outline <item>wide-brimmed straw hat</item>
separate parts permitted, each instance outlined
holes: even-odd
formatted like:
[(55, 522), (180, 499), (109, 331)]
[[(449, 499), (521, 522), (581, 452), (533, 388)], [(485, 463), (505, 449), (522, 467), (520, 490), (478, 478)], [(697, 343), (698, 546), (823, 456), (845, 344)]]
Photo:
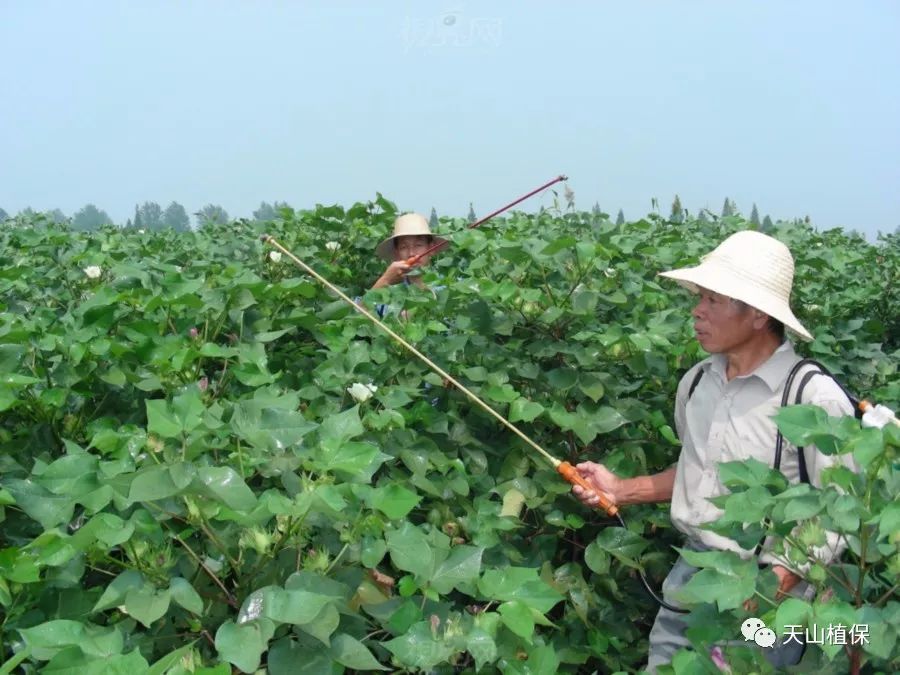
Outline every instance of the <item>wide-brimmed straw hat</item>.
[(695, 294), (702, 288), (739, 300), (782, 322), (788, 331), (809, 342), (814, 338), (797, 319), (790, 307), (790, 302), (794, 273), (794, 260), (787, 246), (772, 237), (757, 231), (748, 230), (738, 232), (730, 236), (711, 252), (702, 258), (699, 265), (660, 273), (660, 276), (672, 279)]
[(408, 213), (400, 216), (395, 220), (393, 234), (378, 245), (376, 249), (376, 254), (383, 259), (393, 261), (394, 240), (399, 237), (406, 236), (425, 235), (434, 237), (434, 244), (441, 242), (447, 242), (447, 240), (441, 237), (433, 235), (429, 227), (428, 221), (423, 215), (416, 213)]

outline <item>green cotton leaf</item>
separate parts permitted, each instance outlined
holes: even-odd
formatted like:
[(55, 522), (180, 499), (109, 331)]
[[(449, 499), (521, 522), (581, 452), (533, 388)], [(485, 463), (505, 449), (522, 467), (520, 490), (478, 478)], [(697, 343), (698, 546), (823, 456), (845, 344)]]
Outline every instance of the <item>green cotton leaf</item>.
[(236, 405), (230, 423), (231, 428), (238, 436), (247, 441), (260, 450), (280, 453), (299, 444), (306, 435), (318, 427), (317, 423), (308, 420), (296, 409), (300, 400), (295, 396), (285, 396), (277, 399), (255, 399), (245, 400)]
[(96, 455), (83, 453), (72, 455), (66, 455), (54, 461), (42, 471), (36, 481), (52, 493), (58, 495), (66, 495), (72, 498), (78, 498), (95, 490), (99, 487), (96, 477), (96, 473), (99, 460)]
[(202, 422), (203, 416), (205, 412), (205, 407), (202, 401), (199, 389), (196, 385), (192, 385), (184, 391), (173, 398), (171, 409), (180, 427), (182, 432), (189, 432), (197, 428)]
[(145, 400), (148, 423), (147, 428), (149, 432), (157, 435), (163, 438), (179, 438), (182, 433), (182, 426), (169, 406), (166, 400)]
[(230, 467), (202, 467), (197, 472), (197, 479), (206, 489), (212, 495), (233, 510), (249, 512), (256, 507), (257, 501), (253, 492), (235, 470)]
[(74, 512), (75, 500), (65, 495), (54, 495), (42, 486), (37, 484), (30, 479), (25, 480), (11, 479), (3, 481), (3, 486), (15, 501), (16, 505), (20, 508), (31, 518), (39, 523), (46, 530), (71, 521)]
[(377, 446), (368, 442), (339, 442), (331, 440), (321, 442), (319, 455), (318, 468), (322, 471), (330, 471), (342, 474), (345, 480), (358, 483), (370, 483), (373, 475), (384, 461), (391, 457), (380, 452)]
[[(720, 612), (740, 607), (745, 600), (754, 594), (756, 574), (740, 577), (730, 574), (723, 573), (711, 568), (699, 570), (684, 586), (673, 593), (675, 600), (684, 603), (696, 603), (701, 602), (716, 603)], [(754, 563), (753, 568), (755, 573), (756, 567)]]
[(846, 445), (846, 450), (851, 453), (862, 469), (865, 471), (873, 461), (884, 453), (885, 449), (885, 443), (884, 436), (881, 429), (873, 428), (862, 428), (854, 435), (849, 439)]
[(55, 655), (41, 670), (41, 674), (60, 675), (131, 675), (150, 672), (148, 663), (137, 648), (127, 654), (118, 654), (102, 657), (93, 657), (86, 655), (79, 649), (75, 647), (69, 647)]
[(319, 429), (319, 437), (323, 444), (328, 443), (338, 447), (352, 438), (361, 435), (365, 431), (359, 416), (359, 406), (355, 405), (351, 408), (340, 413), (330, 416), (323, 421)]
[(507, 567), (499, 569), (487, 570), (478, 583), (478, 589), (481, 594), (490, 599), (506, 601), (519, 600), (541, 613), (545, 614), (563, 599), (562, 594), (539, 578), (537, 568)]
[(478, 577), (481, 570), (481, 560), (484, 549), (480, 547), (461, 545), (452, 548), (448, 557), (438, 565), (429, 583), (430, 587), (444, 596), (461, 585), (474, 582)]
[(31, 649), (32, 656), (40, 660), (48, 660), (67, 647), (77, 647), (84, 655), (100, 658), (110, 657), (121, 653), (124, 646), (124, 636), (118, 627), (101, 627), (70, 620), (52, 620), (27, 629), (18, 629), (27, 647)]
[(300, 629), (304, 632), (312, 636), (326, 646), (330, 646), (330, 637), (338, 627), (340, 623), (340, 614), (334, 605), (328, 604), (322, 608), (318, 615), (311, 621), (304, 624), (300, 625)]
[[(302, 646), (290, 638), (286, 637), (275, 642), (267, 654), (267, 667), (268, 675), (342, 675), (345, 671), (344, 667), (334, 661), (328, 651), (317, 647), (310, 647)], [(230, 675), (230, 671), (222, 674)]]
[(900, 531), (900, 502), (894, 501), (885, 506), (878, 518), (879, 535), (877, 540), (881, 541)]
[(749, 576), (756, 577), (758, 567), (754, 561), (742, 559), (738, 554), (732, 551), (695, 551), (688, 548), (675, 548), (689, 565), (699, 568), (713, 568), (724, 574), (730, 574), (736, 576)]
[(559, 672), (560, 656), (552, 646), (543, 646), (531, 647), (527, 650), (528, 656), (527, 661), (514, 661), (510, 664), (511, 668), (507, 671), (508, 675), (555, 675)]
[(556, 239), (541, 250), (540, 255), (551, 256), (563, 250), (574, 247), (579, 242), (575, 237), (566, 235)]
[(155, 465), (137, 472), (131, 483), (128, 498), (130, 502), (153, 501), (165, 499), (180, 493), (185, 488), (177, 486), (174, 481), (168, 465)]
[(179, 577), (175, 577), (170, 581), (169, 592), (171, 599), (180, 606), (190, 612), (198, 616), (203, 616), (203, 602), (201, 597), (190, 583), (186, 579)]
[(123, 604), (124, 599), (130, 590), (141, 588), (144, 584), (144, 579), (142, 574), (134, 570), (127, 570), (118, 575), (107, 587), (93, 608), (91, 612), (97, 612), (106, 610)]
[(498, 611), (501, 617), (502, 623), (515, 634), (524, 639), (527, 643), (531, 644), (535, 626), (531, 608), (522, 602), (518, 601), (511, 601), (502, 604), (498, 607)]
[(780, 408), (774, 416), (774, 420), (779, 429), (786, 439), (796, 446), (800, 447), (810, 444), (814, 435), (823, 433), (827, 431), (827, 414), (823, 408), (811, 405), (794, 405)]
[(96, 515), (72, 535), (71, 541), (79, 550), (86, 551), (96, 540), (108, 548), (120, 545), (131, 538), (134, 532), (134, 524), (111, 513), (104, 512)]
[(170, 600), (170, 594), (168, 590), (160, 591), (148, 583), (139, 588), (129, 590), (125, 596), (124, 605), (126, 613), (137, 620), (148, 628), (168, 611)]
[(416, 668), (424, 670), (428, 670), (440, 663), (447, 661), (454, 652), (453, 647), (433, 636), (430, 623), (426, 622), (421, 622), (414, 625), (404, 634), (381, 644), (391, 652), (400, 664), (407, 668)]
[(833, 500), (829, 501), (826, 511), (839, 531), (848, 532), (855, 532), (859, 530), (861, 514), (864, 512), (864, 508), (859, 499), (851, 495), (837, 495)]
[[(775, 516), (780, 516), (783, 521), (788, 522), (802, 522), (809, 519), (821, 512), (824, 507), (820, 499), (820, 493), (809, 491), (808, 486), (803, 486), (807, 488), (807, 492), (794, 497), (780, 505), (780, 508), (775, 511)], [(784, 495), (779, 495), (779, 500), (783, 499)]]
[(265, 650), (269, 639), (266, 635), (260, 621), (237, 625), (230, 618), (220, 625), (215, 636), (215, 646), (220, 658), (232, 664), (245, 673), (253, 673), (258, 669), (262, 654)]
[(375, 567), (380, 563), (387, 551), (387, 543), (382, 539), (378, 539), (368, 536), (364, 536), (361, 543), (361, 562), (363, 566), (370, 569)]
[(649, 544), (639, 535), (620, 527), (605, 528), (597, 537), (594, 543), (601, 549), (605, 551), (629, 567), (640, 569), (641, 565), (637, 558)]
[(407, 521), (402, 524), (400, 528), (386, 532), (385, 538), (392, 562), (397, 569), (410, 572), (424, 579), (430, 579), (435, 566), (435, 555), (424, 533), (411, 523)]
[(393, 483), (387, 486), (374, 488), (371, 500), (372, 507), (384, 513), (389, 519), (394, 520), (403, 518), (423, 499), (415, 493), (396, 483)]
[(239, 622), (251, 621), (259, 616), (267, 618), (278, 623), (286, 623), (298, 625), (306, 624), (314, 620), (326, 605), (334, 601), (331, 596), (300, 590), (287, 590), (277, 587), (267, 587), (253, 592), (244, 602), (239, 617)]
[[(817, 629), (817, 635), (821, 636), (821, 632), (825, 631), (829, 625), (836, 626), (843, 624), (847, 630), (847, 642), (850, 642), (850, 628), (858, 623), (856, 611), (854, 607), (848, 603), (835, 599), (825, 602), (815, 601), (813, 605), (810, 619)], [(843, 651), (843, 646), (824, 641), (819, 647), (825, 653), (829, 660), (833, 660), (839, 651)]]
[(594, 375), (590, 373), (583, 373), (579, 375), (578, 384), (578, 388), (593, 401), (596, 402), (602, 398), (605, 392), (605, 388), (602, 382)]
[(509, 422), (525, 421), (523, 422), (531, 422), (544, 412), (544, 406), (521, 397), (511, 402), (509, 416)]
[(391, 670), (378, 662), (366, 646), (358, 640), (345, 633), (341, 633), (333, 637), (329, 652), (332, 658), (345, 667), (360, 671), (383, 670)]
[(604, 575), (608, 573), (610, 568), (611, 557), (595, 540), (590, 543), (585, 550), (584, 558), (585, 562), (590, 569), (597, 574)]
[(505, 403), (509, 403), (515, 401), (519, 396), (518, 392), (509, 384), (504, 384), (500, 385), (495, 385), (487, 387), (484, 392), (485, 396), (496, 402)]
[(724, 514), (720, 522), (752, 523), (761, 521), (768, 513), (769, 507), (774, 503), (774, 499), (767, 488), (758, 486), (739, 493), (728, 495), (725, 501)]
[(466, 636), (466, 649), (475, 661), (476, 667), (476, 671), (481, 671), (485, 665), (492, 663), (497, 659), (497, 647), (493, 637), (480, 627), (473, 627)]
[(547, 380), (554, 389), (561, 392), (569, 389), (575, 385), (578, 379), (578, 375), (577, 370), (570, 368), (557, 368), (546, 373)]
[(6, 579), (12, 582), (23, 584), (34, 583), (40, 581), (40, 573), (38, 562), (33, 555), (19, 548), (11, 547), (0, 550), (0, 579)]
[(776, 610), (774, 626), (771, 626), (780, 638), (788, 632), (784, 626), (808, 626), (812, 608), (809, 604), (796, 598), (788, 597), (779, 604)]
[(786, 489), (788, 483), (781, 473), (775, 471), (769, 466), (753, 458), (739, 461), (725, 462), (718, 464), (719, 477), (724, 486), (731, 488), (745, 487), (772, 486), (780, 490)]
[(604, 434), (614, 430), (626, 423), (627, 421), (618, 411), (611, 407), (607, 406), (602, 406), (595, 411), (587, 413), (589, 417), (591, 425), (597, 434)]
[[(181, 660), (191, 655), (196, 639), (162, 657), (152, 664), (146, 672), (146, 675), (166, 675), (172, 671), (174, 675), (174, 670)], [(134, 673), (139, 671), (131, 671)]]

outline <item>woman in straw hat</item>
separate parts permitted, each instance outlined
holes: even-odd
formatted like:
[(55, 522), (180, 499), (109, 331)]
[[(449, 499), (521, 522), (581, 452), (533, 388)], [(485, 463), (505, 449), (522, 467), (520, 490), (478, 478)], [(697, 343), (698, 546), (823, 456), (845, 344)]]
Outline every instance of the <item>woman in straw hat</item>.
[[(410, 258), (420, 254), (440, 241), (448, 243), (446, 239), (432, 235), (428, 222), (425, 217), (417, 213), (409, 213), (400, 216), (395, 220), (393, 234), (378, 245), (376, 249), (376, 255), (389, 262), (388, 267), (378, 280), (373, 284), (372, 288), (381, 288), (400, 283), (411, 283), (424, 288), (424, 284), (419, 276), (409, 277), (409, 272), (414, 268), (404, 262)], [(422, 265), (427, 264), (433, 253), (423, 257), (418, 264)]]
[[(686, 548), (700, 551), (729, 549), (746, 559), (756, 556), (760, 566), (770, 566), (779, 580), (779, 596), (810, 594), (814, 589), (800, 580), (810, 565), (795, 565), (774, 553), (769, 539), (755, 551), (742, 548), (736, 541), (703, 528), (724, 513), (709, 500), (729, 493), (718, 477), (718, 463), (754, 458), (772, 467), (775, 450), (777, 429), (771, 417), (779, 408), (789, 372), (800, 360), (784, 332), (806, 341), (814, 339), (789, 308), (795, 264), (786, 245), (758, 231), (741, 231), (730, 236), (696, 266), (660, 273), (699, 296), (692, 314), (697, 341), (711, 355), (693, 367), (682, 378), (677, 389), (674, 418), (682, 445), (677, 464), (658, 474), (628, 478), (619, 477), (600, 464), (585, 461), (576, 468), (598, 490), (620, 505), (671, 501), (671, 523), (686, 536)], [(692, 646), (686, 635), (686, 616), (661, 606), (650, 634), (649, 672), (670, 661), (678, 649)], [(779, 470), (793, 483), (799, 483), (804, 460), (809, 481), (820, 487), (821, 471), (838, 463), (857, 470), (851, 455), (825, 455), (815, 448), (806, 448), (801, 462), (797, 448), (786, 443)], [(803, 402), (817, 404), (834, 416), (854, 414), (847, 397), (830, 377), (812, 377), (803, 391)], [(697, 571), (680, 556), (663, 585), (666, 603), (678, 606), (673, 596)], [(802, 655), (802, 645), (782, 642), (764, 652), (775, 666), (796, 663)], [(827, 544), (814, 552), (825, 565), (837, 559), (844, 547), (835, 533), (827, 533)], [(573, 491), (585, 504), (594, 504), (597, 498), (574, 486)]]

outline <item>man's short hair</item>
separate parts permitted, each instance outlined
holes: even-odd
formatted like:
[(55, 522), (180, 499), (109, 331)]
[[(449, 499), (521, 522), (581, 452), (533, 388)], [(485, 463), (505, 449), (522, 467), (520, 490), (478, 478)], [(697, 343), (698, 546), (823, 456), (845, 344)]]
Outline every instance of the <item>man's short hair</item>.
[[(785, 338), (785, 327), (783, 323), (773, 317), (768, 316), (767, 327), (774, 335), (783, 341)], [(755, 309), (743, 301), (732, 298), (729, 299), (737, 306), (742, 313), (750, 309)]]

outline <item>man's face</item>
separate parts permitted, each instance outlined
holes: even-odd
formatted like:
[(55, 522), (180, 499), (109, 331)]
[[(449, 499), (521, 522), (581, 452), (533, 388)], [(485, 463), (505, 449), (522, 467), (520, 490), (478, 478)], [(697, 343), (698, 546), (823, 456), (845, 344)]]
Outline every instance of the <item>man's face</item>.
[[(394, 255), (395, 261), (405, 260), (413, 256), (420, 254), (429, 248), (431, 244), (430, 239), (427, 235), (408, 235), (399, 237), (395, 240)], [(422, 259), (422, 264), (427, 262), (428, 256)]]
[(699, 300), (693, 311), (695, 333), (700, 344), (708, 353), (727, 353), (744, 344), (756, 334), (760, 327), (764, 328), (767, 318), (751, 308), (742, 307), (729, 297), (704, 289), (700, 289)]

